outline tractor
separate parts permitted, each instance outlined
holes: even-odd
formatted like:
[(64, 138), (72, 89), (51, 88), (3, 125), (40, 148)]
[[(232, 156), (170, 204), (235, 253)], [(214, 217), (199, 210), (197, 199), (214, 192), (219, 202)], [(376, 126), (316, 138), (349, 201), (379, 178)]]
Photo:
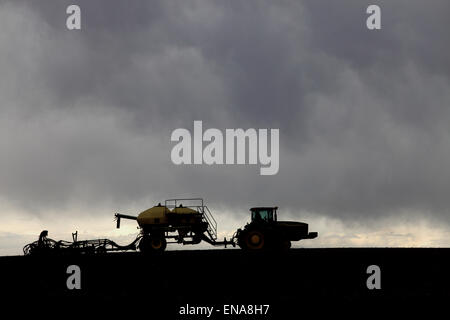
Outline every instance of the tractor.
[(214, 246), (238, 246), (243, 249), (249, 251), (276, 250), (288, 250), (291, 246), (291, 241), (298, 241), (304, 239), (313, 239), (318, 236), (318, 232), (308, 232), (308, 224), (303, 222), (283, 221), (277, 221), (277, 207), (255, 207), (250, 209), (251, 215), (251, 222), (236, 231), (231, 239), (217, 240), (217, 223), (201, 197), (190, 199), (170, 199), (142, 212), (138, 215), (134, 216), (116, 213), (115, 218), (117, 222), (116, 227), (120, 228), (121, 219), (137, 220), (140, 231), (135, 240), (129, 245), (121, 246), (108, 239), (101, 239), (77, 241), (77, 233), (72, 234), (74, 242), (56, 241), (47, 238), (47, 231), (43, 231), (38, 240), (24, 247), (24, 254), (60, 252), (89, 254), (87, 253), (102, 253), (110, 251), (119, 251), (138, 250), (144, 253), (164, 252), (168, 243), (176, 243), (186, 245), (190, 244), (194, 245), (204, 241)]
[(251, 251), (267, 249), (277, 249), (286, 250), (291, 247), (291, 241), (298, 241), (304, 239), (313, 239), (318, 236), (318, 232), (308, 232), (308, 224), (303, 222), (283, 221), (277, 221), (277, 211), (278, 207), (255, 207), (250, 209), (251, 215), (251, 222), (249, 223), (242, 229), (237, 229), (235, 236), (237, 243), (242, 249)]

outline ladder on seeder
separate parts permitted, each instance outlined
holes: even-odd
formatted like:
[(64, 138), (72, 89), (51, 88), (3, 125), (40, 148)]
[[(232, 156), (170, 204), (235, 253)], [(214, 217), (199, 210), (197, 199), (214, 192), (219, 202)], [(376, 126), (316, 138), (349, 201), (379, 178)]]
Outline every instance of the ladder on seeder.
[(201, 234), (201, 239), (210, 244), (216, 246), (223, 246), (232, 245), (234, 248), (236, 245), (234, 239), (227, 240), (225, 237), (223, 241), (217, 241), (217, 223), (208, 207), (204, 203), (203, 198), (185, 198), (183, 199), (171, 199), (165, 200), (165, 206), (168, 208), (176, 208), (177, 204), (181, 204), (183, 201), (183, 206), (191, 208), (197, 211), (201, 214), (202, 220), (206, 225), (206, 234)]

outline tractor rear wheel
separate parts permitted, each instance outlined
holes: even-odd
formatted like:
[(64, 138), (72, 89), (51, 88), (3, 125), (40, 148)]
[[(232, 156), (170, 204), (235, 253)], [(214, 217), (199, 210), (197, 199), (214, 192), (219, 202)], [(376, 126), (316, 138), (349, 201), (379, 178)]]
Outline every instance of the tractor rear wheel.
[(244, 240), (245, 245), (246, 249), (253, 250), (260, 250), (264, 248), (265, 246), (265, 238), (263, 233), (259, 231), (255, 230), (251, 230), (246, 233)]

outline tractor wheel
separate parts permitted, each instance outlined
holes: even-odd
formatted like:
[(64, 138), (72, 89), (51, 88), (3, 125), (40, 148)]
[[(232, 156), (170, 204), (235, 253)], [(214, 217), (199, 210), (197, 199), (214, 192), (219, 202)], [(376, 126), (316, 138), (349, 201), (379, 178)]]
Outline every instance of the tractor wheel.
[(245, 245), (245, 247), (250, 250), (260, 250), (264, 248), (265, 244), (265, 239), (264, 234), (259, 231), (255, 230), (253, 230), (246, 233), (244, 241)]

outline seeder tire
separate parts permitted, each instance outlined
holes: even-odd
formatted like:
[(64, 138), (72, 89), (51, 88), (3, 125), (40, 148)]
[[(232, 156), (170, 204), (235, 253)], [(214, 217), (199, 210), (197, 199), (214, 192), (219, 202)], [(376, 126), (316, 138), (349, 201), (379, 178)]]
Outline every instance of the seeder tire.
[(141, 240), (138, 247), (140, 251), (144, 253), (157, 252), (162, 252), (166, 249), (167, 245), (167, 242), (165, 238), (160, 236), (146, 236), (141, 239)]

